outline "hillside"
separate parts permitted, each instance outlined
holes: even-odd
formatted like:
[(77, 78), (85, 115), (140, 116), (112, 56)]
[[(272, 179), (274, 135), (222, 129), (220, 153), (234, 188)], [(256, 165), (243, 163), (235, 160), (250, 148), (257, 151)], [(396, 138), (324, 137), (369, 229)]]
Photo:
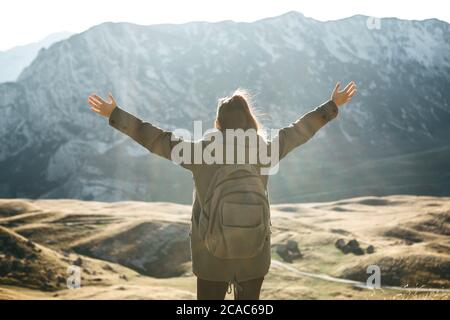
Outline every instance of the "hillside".
[[(0, 299), (83, 299), (87, 298), (110, 299), (195, 299), (195, 278), (191, 271), (189, 239), (190, 206), (160, 202), (100, 202), (65, 199), (55, 200), (0, 199)], [(398, 195), (383, 197), (359, 197), (329, 202), (272, 205), (273, 232), (272, 245), (272, 265), (262, 289), (262, 299), (449, 299), (450, 289), (450, 198)], [(367, 278), (366, 267), (374, 264), (380, 266), (382, 290), (372, 290), (363, 287)], [(81, 289), (66, 289), (67, 267), (74, 264), (82, 268)], [(359, 249), (346, 253), (335, 246), (340, 238), (345, 244), (357, 239)]]

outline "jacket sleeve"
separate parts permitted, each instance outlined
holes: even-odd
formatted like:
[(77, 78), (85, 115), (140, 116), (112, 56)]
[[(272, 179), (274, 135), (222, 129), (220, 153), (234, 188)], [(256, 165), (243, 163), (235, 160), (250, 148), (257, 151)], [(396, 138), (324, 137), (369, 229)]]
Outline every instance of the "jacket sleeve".
[[(145, 122), (133, 115), (116, 106), (109, 117), (109, 125), (130, 137), (151, 152), (169, 160), (172, 160), (171, 154), (174, 147), (180, 143), (185, 143), (188, 147), (192, 149), (191, 142), (186, 142), (180, 138), (174, 136), (172, 132), (164, 130), (155, 126), (148, 122)], [(181, 163), (183, 167), (188, 168), (189, 166)]]
[(330, 100), (308, 112), (302, 116), (296, 121), (288, 126), (281, 129), (276, 137), (272, 141), (271, 143), (279, 143), (278, 147), (279, 153), (279, 161), (290, 152), (297, 147), (305, 143), (314, 136), (315, 133), (326, 124), (337, 116), (338, 112), (338, 106), (331, 100)]

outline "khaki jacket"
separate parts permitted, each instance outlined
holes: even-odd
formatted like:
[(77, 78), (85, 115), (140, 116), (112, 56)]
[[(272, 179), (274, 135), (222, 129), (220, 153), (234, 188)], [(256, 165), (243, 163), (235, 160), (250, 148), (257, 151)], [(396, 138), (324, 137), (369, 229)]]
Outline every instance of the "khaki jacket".
[[(221, 165), (200, 163), (194, 164), (192, 159), (191, 163), (184, 163), (180, 165), (192, 173), (194, 181), (194, 191), (190, 238), (193, 273), (200, 278), (212, 281), (244, 281), (262, 277), (266, 275), (269, 269), (271, 256), (270, 249), (270, 240), (269, 238), (261, 254), (251, 259), (229, 259), (225, 260), (217, 258), (210, 253), (199, 238), (197, 228), (200, 209), (199, 201), (202, 201), (212, 177), (216, 171)], [(151, 152), (172, 161), (172, 151), (174, 147), (181, 143), (192, 150), (192, 158), (196, 147), (205, 148), (211, 141), (205, 138), (197, 142), (187, 141), (175, 136), (172, 132), (164, 130), (142, 120), (116, 106), (109, 118), (109, 125), (126, 134)], [(308, 141), (322, 127), (337, 116), (338, 109), (335, 103), (330, 100), (302, 116), (292, 124), (279, 130), (278, 135), (267, 144), (277, 142), (279, 146), (278, 151), (280, 160), (296, 147)], [(267, 187), (268, 175), (261, 175)]]

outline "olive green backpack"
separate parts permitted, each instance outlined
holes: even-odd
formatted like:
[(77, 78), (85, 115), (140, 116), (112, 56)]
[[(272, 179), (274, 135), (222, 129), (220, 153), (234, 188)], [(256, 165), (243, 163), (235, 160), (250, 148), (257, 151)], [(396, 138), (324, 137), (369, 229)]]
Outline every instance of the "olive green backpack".
[(227, 259), (246, 259), (251, 258), (262, 252), (265, 242), (270, 235), (270, 209), (267, 190), (260, 176), (256, 166), (247, 164), (235, 164), (231, 165), (224, 165), (218, 169), (212, 178), (205, 196), (201, 204), (201, 211), (199, 219), (199, 235), (209, 252), (218, 258)]

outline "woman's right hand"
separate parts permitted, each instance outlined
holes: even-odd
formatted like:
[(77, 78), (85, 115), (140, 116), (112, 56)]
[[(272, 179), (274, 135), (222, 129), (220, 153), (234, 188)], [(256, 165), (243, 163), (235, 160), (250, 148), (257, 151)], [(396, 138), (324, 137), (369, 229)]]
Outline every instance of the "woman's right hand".
[(91, 107), (91, 110), (105, 117), (109, 117), (114, 109), (117, 105), (115, 100), (111, 93), (108, 94), (109, 99), (108, 103), (102, 99), (102, 98), (95, 94), (90, 95), (88, 98), (88, 102)]
[(333, 91), (331, 96), (331, 100), (339, 107), (351, 101), (352, 97), (356, 94), (357, 90), (357, 89), (356, 85), (354, 81), (351, 81), (344, 89), (343, 91), (339, 91), (340, 87), (340, 82), (337, 83)]

